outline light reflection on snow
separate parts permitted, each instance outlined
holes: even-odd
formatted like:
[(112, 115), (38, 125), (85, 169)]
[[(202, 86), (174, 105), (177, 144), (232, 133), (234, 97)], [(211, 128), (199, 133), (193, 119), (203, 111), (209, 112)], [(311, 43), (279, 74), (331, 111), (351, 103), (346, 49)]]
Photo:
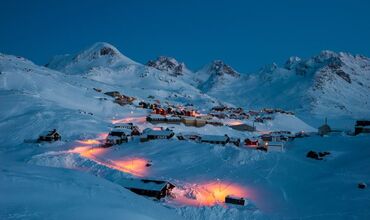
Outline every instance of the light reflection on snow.
[(173, 191), (175, 195), (174, 202), (181, 204), (193, 206), (212, 206), (218, 204), (223, 204), (227, 195), (231, 195), (239, 197), (244, 197), (244, 198), (248, 196), (247, 190), (239, 185), (233, 183), (222, 181), (213, 181), (194, 185), (188, 187), (192, 189), (192, 196), (186, 195), (188, 192), (176, 189)]

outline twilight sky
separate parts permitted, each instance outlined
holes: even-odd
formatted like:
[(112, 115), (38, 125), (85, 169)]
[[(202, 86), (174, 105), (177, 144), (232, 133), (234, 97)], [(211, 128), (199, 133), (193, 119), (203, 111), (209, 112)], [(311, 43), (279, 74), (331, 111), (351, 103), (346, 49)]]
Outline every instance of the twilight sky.
[(0, 0), (0, 52), (23, 56), (39, 64), (45, 64), (53, 55), (77, 52), (98, 41), (103, 41), (111, 43), (127, 56), (139, 62), (144, 63), (160, 55), (172, 56), (194, 70), (215, 59), (221, 59), (241, 72), (252, 72), (269, 63), (276, 62), (281, 65), (289, 56), (296, 55), (302, 57), (314, 55), (325, 49), (370, 55), (370, 0), (263, 0), (254, 1), (232, 0), (188, 0), (184, 1), (166, 0), (106, 0), (102, 1), (92, 0), (87, 1), (79, 0)]

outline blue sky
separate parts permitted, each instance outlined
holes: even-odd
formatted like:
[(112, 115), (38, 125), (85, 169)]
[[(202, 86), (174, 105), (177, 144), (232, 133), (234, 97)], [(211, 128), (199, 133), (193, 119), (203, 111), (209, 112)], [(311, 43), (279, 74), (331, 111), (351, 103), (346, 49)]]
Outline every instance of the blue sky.
[(103, 1), (37, 0), (0, 0), (0, 52), (23, 56), (39, 64), (45, 64), (53, 55), (77, 52), (98, 41), (105, 41), (114, 45), (125, 55), (142, 63), (161, 55), (171, 56), (185, 63), (191, 69), (197, 69), (215, 59), (222, 59), (240, 72), (252, 72), (271, 62), (283, 63), (289, 56), (295, 55), (303, 57), (314, 55), (325, 49), (370, 55), (370, 1), (362, 0), (299, 0), (219, 1), (194, 0), (178, 1), (151, 1), (107, 0)]

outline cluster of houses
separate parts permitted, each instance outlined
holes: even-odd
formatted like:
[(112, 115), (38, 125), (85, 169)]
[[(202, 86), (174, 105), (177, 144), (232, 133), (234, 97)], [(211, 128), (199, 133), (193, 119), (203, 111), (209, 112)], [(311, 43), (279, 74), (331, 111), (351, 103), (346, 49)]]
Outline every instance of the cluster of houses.
[(157, 114), (165, 116), (170, 115), (181, 117), (186, 116), (193, 117), (197, 115), (198, 114), (197, 111), (192, 108), (188, 107), (178, 106), (171, 105), (163, 106), (158, 103), (151, 103), (142, 101), (140, 102), (139, 103), (139, 107), (145, 108), (147, 109), (151, 109), (153, 114)]
[(176, 115), (164, 116), (166, 115), (156, 114), (152, 114), (148, 116), (147, 116), (146, 120), (151, 123), (171, 123), (178, 124), (182, 123), (187, 126), (191, 126), (200, 127), (207, 125), (205, 124), (210, 124), (216, 126), (223, 126), (223, 123), (220, 121), (212, 119), (212, 116), (206, 116), (208, 115), (202, 116), (193, 117), (189, 116), (181, 117)]
[(139, 128), (131, 123), (117, 123), (119, 124), (115, 124), (114, 128), (110, 131), (106, 139), (106, 143), (104, 145), (105, 147), (109, 147), (114, 145), (118, 145), (123, 143), (128, 142), (128, 138), (132, 136), (137, 136), (141, 135), (141, 131), (140, 133)]
[(113, 97), (115, 99), (114, 102), (122, 106), (129, 104), (133, 104), (131, 103), (136, 99), (133, 97), (128, 96), (121, 94), (119, 93), (121, 92), (115, 91), (109, 91), (111, 92), (106, 92), (103, 94)]
[(273, 114), (277, 113), (288, 114), (294, 115), (294, 113), (280, 109), (273, 109), (265, 108), (260, 111), (255, 111), (251, 110), (246, 112), (244, 112), (243, 108), (239, 107), (237, 108), (225, 106), (217, 106), (212, 108), (209, 114), (210, 115), (216, 117), (220, 119), (237, 119), (241, 120), (248, 119), (253, 119), (254, 122), (260, 123), (264, 123), (264, 122), (269, 120), (273, 120)]
[(239, 147), (239, 146), (243, 145), (254, 149), (266, 151), (278, 151), (280, 152), (284, 151), (284, 146), (286, 142), (291, 141), (297, 136), (288, 131), (276, 131), (261, 135), (257, 137), (250, 137), (245, 139), (244, 142), (241, 142), (240, 138), (234, 138), (227, 135), (204, 135), (198, 134), (194, 132), (186, 133), (180, 133), (176, 135), (179, 140), (190, 140), (202, 143), (218, 144), (225, 145), (229, 143)]

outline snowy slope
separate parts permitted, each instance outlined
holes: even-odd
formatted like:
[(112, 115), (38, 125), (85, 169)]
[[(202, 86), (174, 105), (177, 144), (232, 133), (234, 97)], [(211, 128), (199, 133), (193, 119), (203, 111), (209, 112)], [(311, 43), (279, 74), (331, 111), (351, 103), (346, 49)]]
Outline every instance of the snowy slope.
[(323, 51), (319, 55), (306, 59), (302, 59), (295, 57), (289, 58), (284, 67), (279, 67), (275, 64), (268, 65), (262, 68), (259, 72), (251, 74), (244, 74), (239, 78), (212, 81), (205, 86), (200, 87), (211, 96), (237, 104), (249, 107), (260, 107), (264, 106), (277, 107), (299, 111), (320, 116), (334, 116), (369, 117), (370, 101), (370, 60), (363, 56), (358, 55), (354, 56), (347, 53), (337, 53), (329, 51)]
[[(172, 101), (180, 103), (189, 103), (196, 104), (203, 103), (205, 107), (214, 105), (216, 100), (203, 93), (189, 82), (192, 73), (182, 64), (173, 59), (163, 57), (156, 61), (148, 62), (153, 64), (148, 66), (137, 63), (124, 56), (114, 47), (106, 43), (96, 43), (89, 48), (73, 56), (58, 56), (62, 59), (53, 60), (45, 66), (69, 74), (77, 74), (84, 75), (90, 79), (110, 85), (119, 87), (127, 94), (145, 99), (149, 96), (153, 96), (157, 99), (163, 101)], [(104, 53), (102, 56), (102, 50), (108, 51), (108, 54)]]
[(110, 44), (103, 42), (98, 42), (86, 49), (80, 52), (75, 55), (62, 55), (56, 56), (45, 66), (59, 71), (66, 72), (72, 74), (77, 74), (99, 66), (113, 66), (117, 68), (124, 66), (138, 63), (125, 56), (119, 52), (117, 48)]
[[(141, 65), (127, 58), (107, 43), (98, 43), (79, 54), (56, 59), (47, 66), (53, 69), (38, 66), (23, 58), (0, 54), (0, 165), (0, 195), (6, 195), (0, 197), (0, 219), (93, 219), (98, 218), (121, 219), (328, 219), (370, 219), (369, 204), (369, 189), (361, 190), (356, 187), (358, 182), (370, 183), (367, 159), (370, 153), (368, 147), (369, 135), (349, 136), (341, 133), (336, 136), (302, 138), (287, 143), (285, 152), (264, 152), (228, 144), (224, 146), (172, 139), (141, 142), (137, 139), (113, 148), (95, 148), (94, 143), (101, 142), (116, 121), (132, 121), (141, 128), (170, 127), (177, 133), (196, 132), (200, 134), (225, 135), (241, 138), (256, 136), (258, 132), (241, 132), (226, 126), (189, 127), (182, 124), (151, 124), (144, 121), (148, 111), (131, 105), (121, 106), (113, 103), (111, 99), (92, 88), (100, 88), (104, 91), (117, 91), (146, 100), (150, 94), (162, 102), (193, 103), (196, 108), (207, 110), (221, 100), (239, 106), (268, 107), (273, 106), (300, 109), (306, 113), (331, 111), (337, 114), (350, 114), (335, 104), (341, 103), (353, 115), (363, 112), (366, 116), (367, 105), (369, 60), (363, 57), (340, 53), (324, 52), (318, 56), (305, 60), (291, 58), (284, 68), (273, 65), (266, 66), (259, 73), (247, 75), (240, 74), (221, 61), (216, 61), (197, 73), (187, 72), (175, 76), (168, 70)], [(134, 194), (119, 185), (119, 178), (138, 177), (170, 180), (177, 186), (173, 196), (157, 202)], [(312, 132), (317, 130), (296, 116), (276, 113), (266, 123), (254, 123), (259, 132), (286, 130), (294, 132), (303, 131)], [(31, 141), (41, 133), (55, 127), (62, 135), (62, 142), (38, 144)], [(247, 206), (224, 205), (223, 200), (227, 194), (239, 194), (248, 200)], [(333, 153), (320, 162), (304, 157), (309, 150), (328, 151)], [(254, 119), (247, 119), (240, 121), (251, 125)], [(136, 171), (136, 161), (143, 166)], [(365, 94), (357, 99), (358, 93)], [(153, 165), (146, 167), (148, 161)], [(315, 105), (319, 100), (322, 105)]]

